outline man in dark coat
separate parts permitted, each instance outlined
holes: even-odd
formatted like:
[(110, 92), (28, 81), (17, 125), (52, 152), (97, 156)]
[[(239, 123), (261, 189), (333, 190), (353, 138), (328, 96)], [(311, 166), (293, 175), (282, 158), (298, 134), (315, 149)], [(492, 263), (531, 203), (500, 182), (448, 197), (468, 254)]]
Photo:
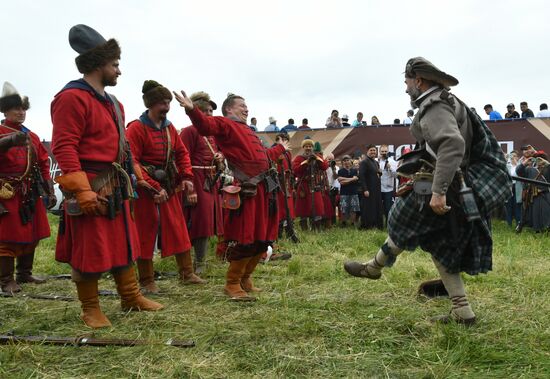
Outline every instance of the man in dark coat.
[(361, 223), (360, 227), (366, 229), (376, 228), (383, 229), (383, 214), (381, 188), (381, 174), (378, 163), (375, 159), (377, 155), (377, 147), (371, 144), (367, 146), (367, 153), (365, 159), (360, 162), (359, 171), (359, 181), (362, 193), (361, 200)]
[[(536, 232), (540, 232), (550, 228), (550, 189), (545, 186), (534, 184), (525, 183), (523, 194), (525, 211), (524, 209), (525, 221), (522, 217), (521, 225), (525, 224), (529, 226)], [(550, 166), (547, 155), (542, 151), (534, 151), (532, 156), (528, 158), (522, 157), (516, 169), (517, 176), (528, 178), (543, 182), (550, 182)], [(521, 227), (516, 230), (522, 231)]]
[(398, 255), (404, 250), (415, 250), (418, 246), (430, 253), (452, 302), (451, 314), (438, 317), (436, 321), (470, 324), (475, 323), (476, 317), (468, 301), (460, 272), (464, 272), (474, 275), (492, 270), (492, 239), (489, 216), (491, 211), (505, 202), (510, 196), (511, 182), (503, 153), (496, 139), (478, 116), (473, 114), (466, 105), (449, 92), (449, 87), (458, 84), (458, 80), (435, 67), (432, 63), (421, 57), (409, 59), (405, 71), (405, 83), (414, 108), (419, 108), (410, 129), (419, 147), (425, 150), (424, 158), (412, 166), (402, 165), (401, 171), (408, 167), (414, 175), (412, 183), (417, 187), (398, 198), (390, 212), (388, 223), (388, 237), (373, 259), (364, 264), (357, 262), (348, 262), (343, 266), (350, 275), (372, 279), (380, 279), (384, 267), (393, 265)]

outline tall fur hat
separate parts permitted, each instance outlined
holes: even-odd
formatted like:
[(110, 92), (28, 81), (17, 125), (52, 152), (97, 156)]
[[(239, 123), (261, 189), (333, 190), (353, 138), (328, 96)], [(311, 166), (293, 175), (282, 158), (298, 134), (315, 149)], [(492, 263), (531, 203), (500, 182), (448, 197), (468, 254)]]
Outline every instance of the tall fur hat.
[(163, 86), (157, 82), (153, 80), (145, 80), (142, 87), (143, 99), (145, 105), (148, 109), (155, 104), (162, 101), (167, 100), (171, 101), (173, 98), (172, 94), (169, 89)]
[(21, 96), (16, 89), (12, 84), (8, 82), (4, 82), (2, 92), (0, 99), (0, 112), (5, 113), (11, 109), (19, 107), (23, 107), (24, 110), (29, 110), (30, 106), (29, 100), (27, 96)]
[(442, 85), (445, 89), (456, 85), (460, 82), (456, 78), (444, 72), (439, 69), (429, 61), (422, 57), (416, 57), (408, 60), (405, 71), (405, 75), (410, 78), (420, 77)]
[(312, 147), (314, 146), (314, 142), (309, 136), (307, 137), (302, 141), (301, 146), (303, 148), (307, 145), (311, 145)]
[(190, 99), (201, 111), (205, 111), (207, 106), (210, 105), (214, 111), (217, 109), (217, 104), (213, 101), (211, 99), (208, 93), (201, 91), (193, 93), (190, 97)]
[(69, 32), (69, 42), (71, 46), (80, 55), (75, 58), (75, 62), (80, 73), (84, 74), (89, 73), (95, 69), (104, 65), (110, 61), (120, 59), (121, 51), (119, 44), (115, 39), (111, 39), (107, 40), (91, 27), (81, 24), (79, 24), (72, 27)]

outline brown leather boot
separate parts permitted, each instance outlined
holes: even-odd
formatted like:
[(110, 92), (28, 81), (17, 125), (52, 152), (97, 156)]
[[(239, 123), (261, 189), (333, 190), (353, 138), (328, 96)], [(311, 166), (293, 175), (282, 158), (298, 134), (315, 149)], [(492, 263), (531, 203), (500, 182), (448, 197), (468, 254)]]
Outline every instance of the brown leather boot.
[(185, 284), (204, 284), (208, 282), (201, 278), (194, 273), (191, 255), (189, 251), (183, 253), (175, 255), (176, 260), (181, 281)]
[(261, 292), (262, 289), (255, 287), (251, 279), (251, 274), (255, 269), (258, 263), (262, 256), (262, 254), (257, 254), (250, 259), (245, 267), (244, 273), (241, 279), (240, 284), (244, 291), (249, 292)]
[(14, 279), (14, 258), (10, 256), (0, 256), (0, 285), (3, 292), (13, 293), (20, 292), (21, 288)]
[(17, 283), (27, 283), (42, 284), (46, 282), (46, 280), (32, 275), (32, 270), (34, 258), (34, 252), (16, 257), (16, 279)]
[(154, 278), (154, 272), (153, 263), (152, 259), (138, 259), (137, 264), (139, 277), (139, 281), (141, 288), (141, 292), (144, 294), (157, 294), (161, 291), (156, 284)]
[(89, 328), (100, 328), (113, 326), (109, 320), (101, 310), (99, 305), (98, 290), (98, 279), (92, 279), (83, 281), (75, 282), (77, 289), (78, 297), (81, 303), (81, 307), (82, 311), (80, 317)]
[(233, 301), (254, 301), (257, 299), (249, 295), (245, 292), (241, 286), (241, 279), (243, 276), (248, 263), (251, 258), (243, 258), (245, 259), (229, 261), (229, 267), (227, 273), (226, 280), (226, 284), (224, 288), (225, 294), (229, 296)]
[(133, 266), (130, 266), (126, 269), (122, 269), (112, 273), (115, 280), (118, 292), (121, 298), (121, 306), (124, 311), (156, 311), (165, 307), (163, 305), (144, 297), (139, 291), (135, 273)]

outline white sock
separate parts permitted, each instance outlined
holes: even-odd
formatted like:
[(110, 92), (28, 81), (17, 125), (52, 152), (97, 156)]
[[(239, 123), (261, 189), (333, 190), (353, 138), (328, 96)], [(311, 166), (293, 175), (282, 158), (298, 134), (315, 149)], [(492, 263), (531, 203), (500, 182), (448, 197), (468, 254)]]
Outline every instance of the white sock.
[(432, 256), (432, 259), (439, 273), (443, 283), (448, 292), (452, 302), (452, 307), (451, 314), (464, 320), (470, 319), (476, 317), (467, 299), (464, 284), (460, 273), (456, 273), (452, 274), (448, 272), (446, 268)]
[(375, 257), (366, 263), (368, 271), (372, 273), (380, 273), (384, 267), (391, 267), (395, 261), (397, 256), (404, 250), (400, 248), (391, 240), (388, 236), (385, 242), (376, 254)]

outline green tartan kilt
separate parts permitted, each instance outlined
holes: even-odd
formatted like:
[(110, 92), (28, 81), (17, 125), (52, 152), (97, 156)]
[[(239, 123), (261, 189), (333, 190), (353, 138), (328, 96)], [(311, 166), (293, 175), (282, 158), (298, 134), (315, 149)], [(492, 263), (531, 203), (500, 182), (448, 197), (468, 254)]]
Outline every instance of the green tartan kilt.
[[(390, 211), (388, 219), (388, 234), (398, 247), (407, 250), (414, 250), (418, 247), (428, 252), (452, 273), (465, 272), (471, 275), (489, 272), (492, 268), (492, 243), (490, 219), (486, 217), (473, 222), (467, 222), (459, 204), (457, 200), (448, 198), (448, 203), (454, 210), (442, 216), (435, 214), (429, 206), (429, 196), (425, 199), (425, 203), (421, 210), (421, 201), (412, 190), (407, 196), (398, 198)], [(450, 223), (451, 216), (456, 218), (455, 236), (451, 230)]]
[[(413, 250), (419, 247), (428, 252), (452, 273), (463, 272), (474, 275), (492, 270), (492, 245), (491, 225), (489, 215), (496, 208), (502, 205), (511, 195), (511, 179), (507, 171), (505, 157), (495, 137), (479, 116), (471, 112), (463, 102), (472, 125), (473, 134), (468, 166), (465, 173), (465, 182), (472, 188), (482, 220), (467, 222), (457, 196), (458, 190), (455, 183), (455, 189), (447, 193), (447, 204), (452, 207), (452, 211), (442, 216), (435, 214), (429, 206), (429, 196), (425, 201), (425, 205), (421, 208), (418, 196), (413, 192), (397, 200), (391, 210), (388, 219), (388, 234), (397, 246), (406, 250)], [(456, 220), (454, 236), (450, 224), (452, 216)]]

